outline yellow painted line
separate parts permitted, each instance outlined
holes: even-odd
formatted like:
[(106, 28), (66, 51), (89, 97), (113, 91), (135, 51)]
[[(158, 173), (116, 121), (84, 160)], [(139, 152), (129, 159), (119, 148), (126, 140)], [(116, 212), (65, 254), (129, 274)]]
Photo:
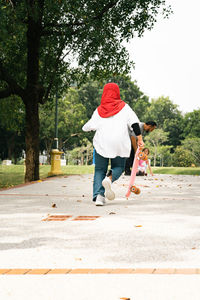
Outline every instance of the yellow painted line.
[(122, 274), (120, 275), (127, 274), (150, 274), (159, 275), (163, 274), (168, 275), (172, 275), (176, 274), (177, 275), (181, 274), (190, 275), (199, 274), (200, 276), (200, 269), (198, 268), (164, 268), (138, 268), (134, 269), (130, 268), (125, 269), (121, 268), (106, 269), (102, 268), (101, 269), (93, 268), (88, 268), (86, 269), (82, 268), (72, 269), (68, 268), (46, 269), (18, 269), (12, 268), (14, 269), (0, 269), (0, 275), (49, 275), (53, 274), (57, 275), (66, 274), (109, 274)]
[(0, 269), (0, 276), (2, 274), (6, 274), (8, 272), (12, 270), (10, 269)]

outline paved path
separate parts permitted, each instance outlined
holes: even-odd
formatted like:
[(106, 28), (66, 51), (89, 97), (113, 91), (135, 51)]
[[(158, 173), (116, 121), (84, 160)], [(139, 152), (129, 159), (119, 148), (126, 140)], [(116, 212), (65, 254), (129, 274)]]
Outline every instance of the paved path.
[[(0, 273), (6, 275), (0, 275), (0, 299), (75, 299), (79, 300), (88, 299), (113, 299), (128, 298), (136, 300), (167, 300), (200, 299), (200, 275), (198, 275), (200, 267), (200, 195), (199, 191), (200, 185), (199, 176), (181, 176), (157, 175), (153, 177), (137, 177), (136, 182), (142, 191), (140, 195), (131, 194), (129, 200), (125, 198), (129, 177), (122, 176), (118, 182), (112, 185), (117, 197), (114, 201), (108, 201), (104, 207), (97, 207), (91, 202), (92, 188), (92, 175), (82, 175), (56, 178), (52, 178), (44, 181), (18, 188), (0, 191), (0, 209), (1, 213), (0, 232)], [(38, 268), (49, 274), (32, 277), (31, 272), (36, 274)], [(34, 291), (36, 285), (43, 287), (39, 295), (37, 290), (37, 297), (29, 291)], [(175, 289), (167, 289), (166, 283), (172, 284)], [(9, 275), (17, 272), (28, 275)], [(191, 298), (188, 293), (194, 293)], [(52, 276), (52, 272), (59, 274)]]

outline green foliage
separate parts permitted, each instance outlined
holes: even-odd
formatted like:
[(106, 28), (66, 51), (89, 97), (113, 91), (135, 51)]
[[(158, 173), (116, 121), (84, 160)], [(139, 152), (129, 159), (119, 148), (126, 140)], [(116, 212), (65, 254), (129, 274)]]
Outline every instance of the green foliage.
[[(131, 81), (130, 76), (117, 75), (119, 76), (113, 76), (109, 77), (109, 82), (114, 82), (118, 84), (120, 88), (120, 95), (121, 99), (125, 101), (134, 110), (141, 121), (143, 121), (144, 113), (150, 104), (147, 96), (145, 96), (138, 86), (136, 82)], [(81, 86), (78, 90), (80, 102), (86, 107), (87, 115), (88, 119), (91, 117), (93, 112), (100, 104), (103, 87), (108, 81), (92, 81), (92, 80)]]
[(156, 21), (157, 15), (161, 12), (167, 17), (170, 13), (170, 7), (166, 7), (165, 0), (110, 1), (106, 0), (85, 1), (81, 0), (65, 0), (61, 1), (43, 0), (30, 1), (30, 0), (13, 1), (1, 0), (0, 5), (0, 98), (6, 98), (12, 95), (17, 95), (24, 101), (26, 113), (26, 172), (25, 181), (37, 180), (39, 176), (38, 160), (39, 156), (39, 129), (38, 104), (44, 104), (49, 98), (53, 98), (58, 90), (60, 98), (73, 82), (79, 85), (85, 81), (88, 76), (97, 79), (105, 79), (114, 74), (128, 74), (133, 64), (129, 60), (128, 52), (123, 44), (124, 40), (128, 41), (135, 35), (141, 36), (146, 29), (151, 30)]
[(189, 137), (182, 141), (182, 145), (176, 148), (176, 149), (173, 155), (173, 165), (176, 166), (180, 166), (187, 167), (193, 165), (200, 165), (200, 138), (189, 138)]
[(151, 132), (146, 136), (145, 137), (145, 141), (147, 142), (154, 147), (157, 147), (162, 144), (168, 140), (168, 133), (163, 131), (163, 130), (158, 128), (158, 129), (155, 130)]
[(187, 167), (191, 166), (194, 162), (194, 160), (191, 155), (190, 151), (186, 150), (183, 146), (178, 146), (173, 154), (173, 158), (172, 160), (173, 166), (183, 167)]
[[(84, 146), (88, 144), (88, 139), (91, 143), (94, 133), (82, 133), (82, 127), (86, 121), (90, 118), (95, 109), (100, 105), (102, 90), (104, 82), (90, 81), (79, 88), (70, 88), (64, 97), (59, 99), (58, 104), (58, 124), (59, 146), (65, 150), (71, 150), (75, 148)], [(49, 152), (52, 146), (53, 142), (55, 126), (54, 115), (55, 117), (55, 98), (53, 100), (40, 107), (40, 128), (41, 150), (46, 150)], [(144, 96), (137, 85), (131, 81), (129, 77), (120, 76), (110, 79), (115, 82), (116, 82), (120, 85), (121, 97), (123, 99), (134, 109), (138, 104), (139, 109), (143, 108), (141, 103), (145, 105), (149, 105), (148, 98)], [(83, 137), (87, 137), (87, 141), (84, 141)]]
[(200, 138), (196, 137), (197, 138), (187, 138), (182, 142), (182, 146), (187, 152), (188, 150), (194, 162), (194, 164), (200, 165)]
[(167, 145), (162, 145), (158, 147), (157, 152), (160, 162), (160, 166), (170, 166), (172, 163), (172, 153), (171, 155), (170, 151), (172, 147), (173, 146)]
[(181, 112), (177, 109), (177, 105), (173, 104), (173, 102), (167, 97), (160, 97), (157, 99), (153, 99), (150, 106), (147, 109), (147, 111), (145, 115), (145, 118), (157, 122), (158, 127), (163, 129), (166, 132), (168, 132), (168, 143), (174, 147), (174, 148), (178, 145), (180, 144), (180, 138), (182, 134), (182, 128), (181, 124), (183, 118)]
[[(140, 36), (144, 33), (145, 29), (152, 29), (158, 15), (161, 11), (165, 17), (169, 15), (171, 8), (165, 5), (165, 0), (137, 1), (110, 1), (105, 0), (97, 1), (50, 1), (52, 0), (34, 1), (25, 0), (19, 1), (10, 1), (2, 0), (0, 4), (0, 50), (3, 54), (2, 58), (4, 66), (9, 73), (13, 74), (16, 82), (22, 87), (26, 87), (26, 72), (28, 65), (27, 56), (31, 50), (27, 42), (28, 34), (34, 32), (33, 38), (38, 44), (34, 47), (38, 47), (39, 61), (37, 57), (34, 63), (39, 63), (39, 84), (46, 89), (51, 89), (54, 95), (56, 86), (64, 89), (73, 81), (81, 82), (85, 75), (90, 74), (96, 78), (101, 78), (114, 73), (118, 74), (127, 73), (132, 64), (129, 61), (128, 53), (122, 43), (123, 40), (128, 40), (133, 37), (136, 33)], [(75, 60), (79, 64), (72, 64)]]
[[(79, 101), (77, 89), (71, 87), (65, 97), (58, 100), (58, 124), (59, 146), (60, 148), (65, 150), (67, 149), (69, 150), (76, 146), (81, 144), (83, 137), (82, 127), (87, 120), (86, 109)], [(42, 106), (40, 110), (40, 132), (41, 146), (49, 152), (50, 152), (53, 142), (55, 135), (55, 98), (52, 103), (48, 103)]]
[(103, 87), (103, 83), (102, 82), (94, 81), (90, 80), (90, 81), (83, 85), (77, 90), (78, 94), (79, 102), (83, 105), (86, 110), (87, 118), (90, 119), (94, 111), (100, 104)]
[(84, 142), (81, 147), (77, 147), (70, 151), (67, 151), (67, 163), (70, 165), (84, 165), (92, 164), (93, 156), (93, 145), (86, 139), (84, 139)]
[(182, 125), (183, 131), (183, 136), (184, 138), (189, 137), (196, 137), (200, 138), (200, 109), (196, 110), (195, 110), (192, 112), (186, 113), (183, 119)]
[(111, 79), (109, 80), (118, 84), (120, 88), (120, 95), (122, 100), (129, 104), (129, 105), (134, 111), (142, 123), (144, 120), (144, 113), (150, 105), (148, 97), (145, 95), (143, 93), (140, 89), (135, 81), (131, 81), (131, 80), (130, 76), (117, 76), (109, 78)]
[(145, 147), (148, 147), (150, 150), (150, 156), (153, 156), (154, 162), (154, 166), (156, 166), (156, 163), (157, 157), (159, 153), (158, 151), (160, 146), (165, 142), (168, 140), (168, 133), (163, 131), (162, 129), (157, 129), (151, 132), (146, 136), (144, 138), (145, 143)]
[(4, 159), (8, 158), (16, 160), (20, 155), (21, 157), (22, 149), (25, 149), (24, 132), (25, 114), (24, 110), (24, 106), (19, 97), (13, 96), (8, 97), (10, 98), (2, 99), (0, 102), (0, 137), (1, 135), (0, 144), (0, 157)]
[(24, 121), (25, 115), (24, 106), (19, 97), (13, 96), (10, 97), (5, 99), (0, 100), (0, 127), (10, 132), (12, 132), (16, 134), (22, 132), (24, 128), (25, 119)]

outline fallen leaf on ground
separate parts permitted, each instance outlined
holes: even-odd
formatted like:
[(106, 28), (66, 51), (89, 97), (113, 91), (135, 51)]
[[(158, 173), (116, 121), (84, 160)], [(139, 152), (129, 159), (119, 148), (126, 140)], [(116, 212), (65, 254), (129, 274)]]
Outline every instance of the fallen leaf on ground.
[(131, 300), (131, 298), (123, 297), (119, 299), (126, 300)]
[(135, 225), (135, 227), (142, 227), (142, 225)]
[(116, 214), (115, 212), (110, 212), (109, 215)]
[(57, 207), (55, 203), (53, 203), (52, 206), (54, 208), (56, 208)]

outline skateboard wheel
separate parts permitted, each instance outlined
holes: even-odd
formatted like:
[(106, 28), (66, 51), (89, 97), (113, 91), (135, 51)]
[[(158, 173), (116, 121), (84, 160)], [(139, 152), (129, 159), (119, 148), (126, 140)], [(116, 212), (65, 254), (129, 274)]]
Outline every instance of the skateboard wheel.
[(130, 191), (136, 194), (140, 194), (140, 189), (135, 186), (132, 186), (130, 190), (132, 190)]
[(143, 152), (141, 150), (138, 154), (138, 158), (142, 160), (147, 160), (148, 158), (148, 156)]

